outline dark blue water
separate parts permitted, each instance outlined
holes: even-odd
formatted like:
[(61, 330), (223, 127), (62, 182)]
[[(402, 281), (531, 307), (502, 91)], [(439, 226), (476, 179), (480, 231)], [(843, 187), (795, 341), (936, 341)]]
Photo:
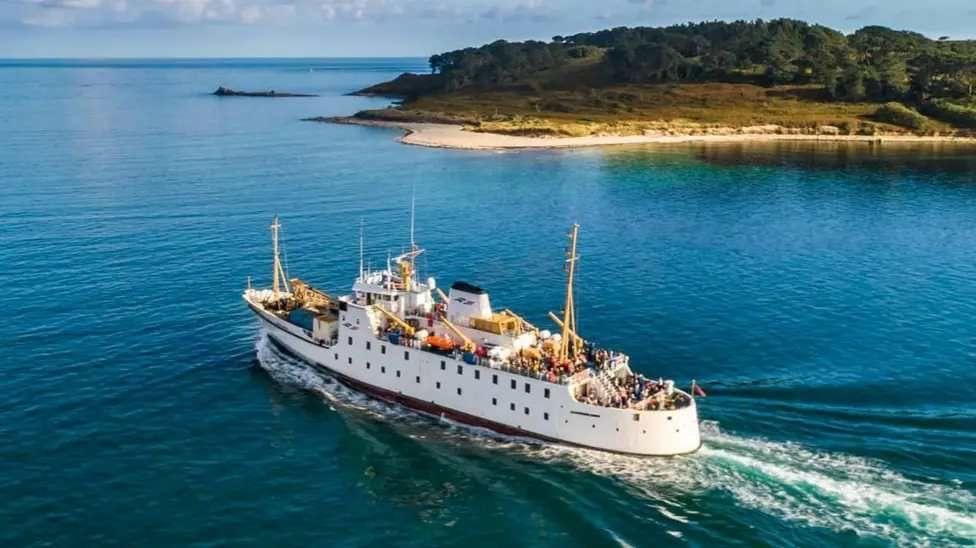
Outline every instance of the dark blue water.
[[(0, 63), (0, 288), (0, 359), (0, 545), (416, 545), (676, 545), (974, 544), (976, 522), (976, 151), (958, 148), (849, 145), (733, 145), (496, 153), (437, 150), (399, 145), (392, 130), (300, 122), (301, 117), (347, 113), (385, 102), (343, 94), (409, 69), (424, 70), (422, 60), (307, 60), (11, 62)], [(268, 346), (239, 297), (249, 275), (266, 284), (270, 274), (269, 219), (282, 214), (289, 270), (335, 292), (346, 291), (357, 269), (359, 223), (365, 221), (367, 254), (376, 265), (408, 243), (408, 203), (416, 191), (418, 239), (428, 250), (421, 268), (446, 283), (460, 278), (489, 287), (495, 304), (513, 307), (540, 324), (561, 303), (563, 235), (573, 220), (582, 224), (578, 305), (584, 335), (630, 353), (640, 370), (686, 384), (696, 377), (710, 393), (700, 404), (705, 442), (700, 453), (676, 459), (638, 459), (522, 442), (427, 421), (345, 391)], [(217, 86), (319, 93), (319, 98), (267, 99), (217, 98), (207, 94)]]

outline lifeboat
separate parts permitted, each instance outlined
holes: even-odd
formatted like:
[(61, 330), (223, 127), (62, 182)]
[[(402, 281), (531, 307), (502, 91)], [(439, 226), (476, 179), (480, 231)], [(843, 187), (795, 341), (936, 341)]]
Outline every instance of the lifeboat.
[(435, 335), (431, 335), (426, 338), (426, 344), (435, 349), (443, 351), (453, 351), (456, 345), (452, 339)]

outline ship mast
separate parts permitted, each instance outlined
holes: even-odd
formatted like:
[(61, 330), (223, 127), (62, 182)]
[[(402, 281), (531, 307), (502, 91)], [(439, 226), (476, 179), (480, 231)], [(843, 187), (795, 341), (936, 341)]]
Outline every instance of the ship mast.
[(575, 266), (578, 259), (576, 251), (579, 225), (574, 223), (569, 234), (570, 244), (567, 254), (567, 275), (566, 298), (562, 326), (562, 332), (558, 357), (562, 362), (570, 358), (571, 349), (574, 357), (577, 351), (574, 300), (573, 287), (575, 270)]
[(271, 226), (273, 249), (273, 290), (275, 298), (280, 298), (280, 286), (284, 284), (285, 292), (289, 291), (287, 279), (282, 264), (280, 257), (279, 235), (281, 226), (278, 216), (275, 215)]

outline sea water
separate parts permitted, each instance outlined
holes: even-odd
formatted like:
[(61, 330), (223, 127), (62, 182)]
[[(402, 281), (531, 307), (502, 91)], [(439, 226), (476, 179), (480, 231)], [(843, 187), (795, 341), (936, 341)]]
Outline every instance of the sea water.
[[(976, 151), (962, 147), (850, 144), (692, 145), (498, 153), (426, 149), (398, 144), (395, 130), (301, 122), (303, 117), (346, 114), (388, 102), (345, 94), (408, 70), (426, 70), (421, 59), (292, 60), (7, 61), (0, 64), (0, 288), (0, 541), (2, 545), (459, 545), (864, 545), (973, 544), (976, 531)], [(563, 301), (563, 256), (569, 224), (581, 223), (577, 307), (582, 335), (628, 353), (639, 372), (703, 385), (709, 397), (699, 400), (704, 445), (698, 453), (678, 458), (642, 459), (530, 442), (423, 418), (350, 392), (269, 344), (239, 297), (247, 282), (270, 283), (270, 218), (280, 213), (288, 272), (333, 292), (347, 291), (357, 271), (360, 224), (364, 225), (366, 258), (375, 269), (408, 245), (410, 195), (415, 195), (421, 275), (485, 285), (497, 307), (511, 307), (542, 326)], [(315, 98), (219, 98), (208, 94), (217, 87), (319, 93)]]

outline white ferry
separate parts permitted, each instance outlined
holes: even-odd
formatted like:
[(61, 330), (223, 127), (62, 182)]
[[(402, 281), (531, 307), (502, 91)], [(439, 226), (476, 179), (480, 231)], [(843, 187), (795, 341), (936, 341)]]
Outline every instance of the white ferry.
[(258, 289), (249, 285), (242, 296), (275, 343), (354, 389), (425, 414), (514, 435), (620, 453), (663, 456), (694, 452), (701, 446), (695, 395), (675, 388), (673, 381), (655, 380), (633, 372), (626, 354), (597, 348), (576, 333), (573, 293), (578, 225), (572, 227), (566, 265), (567, 279), (563, 315), (548, 314), (558, 328), (555, 332), (538, 328), (510, 310), (493, 311), (488, 293), (471, 283), (454, 282), (446, 295), (431, 278), (416, 280), (415, 259), (424, 251), (411, 242), (409, 251), (388, 261), (385, 270), (371, 271), (362, 266), (349, 295), (333, 297), (296, 278), (289, 281), (279, 256), (279, 222), (276, 216), (271, 226), (274, 258), (272, 288)]

